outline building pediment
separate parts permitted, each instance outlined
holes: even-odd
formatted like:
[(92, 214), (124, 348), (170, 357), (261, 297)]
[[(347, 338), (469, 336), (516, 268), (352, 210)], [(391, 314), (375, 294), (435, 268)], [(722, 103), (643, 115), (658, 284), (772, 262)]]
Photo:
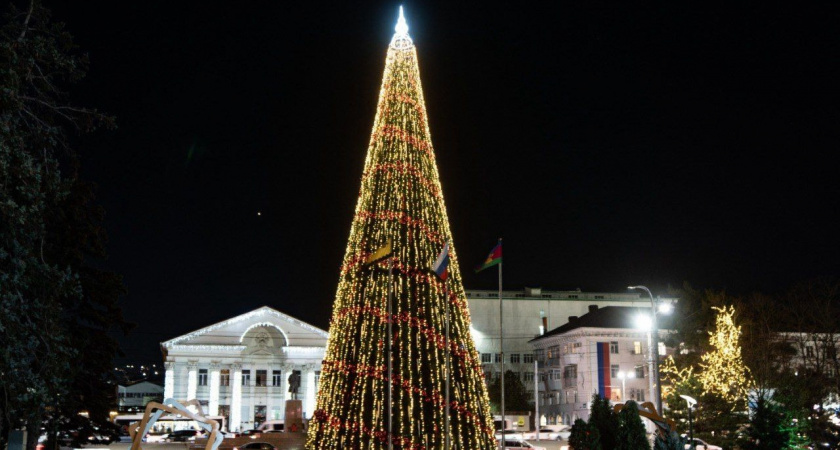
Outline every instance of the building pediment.
[(171, 350), (212, 350), (222, 352), (233, 352), (269, 356), (274, 355), (284, 348), (305, 347), (325, 347), (328, 333), (321, 329), (280, 312), (270, 307), (265, 306), (255, 310), (166, 341), (160, 344), (166, 353)]

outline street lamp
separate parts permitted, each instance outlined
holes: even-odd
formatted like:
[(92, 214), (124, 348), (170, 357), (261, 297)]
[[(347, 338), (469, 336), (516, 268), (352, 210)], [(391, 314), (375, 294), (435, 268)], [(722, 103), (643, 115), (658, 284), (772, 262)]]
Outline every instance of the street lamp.
[(689, 429), (690, 449), (696, 450), (696, 445), (693, 439), (692, 412), (691, 414), (693, 406), (697, 404), (697, 400), (687, 395), (680, 395), (680, 397), (684, 399), (688, 404), (689, 425)]
[(650, 297), (652, 313), (650, 319), (649, 337), (650, 357), (650, 383), (651, 396), (655, 397), (657, 412), (661, 415), (663, 415), (662, 403), (660, 386), (659, 367), (658, 335), (657, 316), (657, 303), (651, 292), (647, 287), (639, 285), (640, 286), (628, 286), (628, 289), (633, 290), (637, 289), (646, 291)]
[(631, 379), (635, 378), (635, 373), (631, 371), (626, 373), (620, 370), (617, 374), (622, 383), (622, 400), (627, 401), (626, 386), (626, 379)]

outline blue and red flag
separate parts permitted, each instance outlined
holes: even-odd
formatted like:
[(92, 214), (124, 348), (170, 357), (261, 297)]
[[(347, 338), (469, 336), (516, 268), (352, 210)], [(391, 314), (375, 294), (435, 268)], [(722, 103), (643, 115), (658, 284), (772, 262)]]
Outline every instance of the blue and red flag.
[(448, 267), (450, 259), (449, 254), (449, 246), (448, 241), (444, 246), (443, 250), (438, 257), (433, 266), (433, 270), (436, 274), (441, 280), (445, 280), (448, 275)]

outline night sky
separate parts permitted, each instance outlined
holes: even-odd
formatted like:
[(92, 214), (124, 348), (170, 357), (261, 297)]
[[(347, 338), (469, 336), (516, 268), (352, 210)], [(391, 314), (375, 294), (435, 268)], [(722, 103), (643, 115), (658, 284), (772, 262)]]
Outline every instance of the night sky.
[[(495, 288), (495, 275), (471, 273), (501, 235), (505, 239), (505, 287), (621, 291), (629, 284), (647, 284), (657, 293), (688, 280), (694, 287), (775, 293), (809, 277), (840, 274), (838, 223), (838, 93), (840, 42), (837, 11), (803, 1), (781, 6), (758, 2), (754, 7), (677, 2), (526, 2), (474, 3), (404, 2), (411, 36), (417, 46), (431, 129), (447, 206), (467, 288)], [(159, 342), (267, 304), (326, 330), (358, 191), (388, 44), (396, 21), (398, 3), (266, 2), (46, 1), (92, 59), (88, 77), (71, 91), (73, 102), (115, 114), (119, 128), (80, 138), (75, 145), (83, 157), (83, 177), (98, 184), (98, 201), (106, 208), (110, 258), (101, 264), (124, 275), (129, 292), (123, 301), (125, 316), (140, 326), (122, 343), (130, 361), (160, 359)]]

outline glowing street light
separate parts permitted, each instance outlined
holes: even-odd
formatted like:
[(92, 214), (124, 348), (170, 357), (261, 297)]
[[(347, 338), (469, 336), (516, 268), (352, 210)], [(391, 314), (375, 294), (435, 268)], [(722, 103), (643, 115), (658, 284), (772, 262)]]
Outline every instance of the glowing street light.
[(691, 449), (696, 450), (696, 445), (693, 438), (692, 411), (693, 406), (698, 403), (696, 399), (687, 395), (680, 395), (680, 397), (684, 399), (688, 404), (689, 425), (690, 447)]
[(648, 318), (649, 322), (645, 328), (649, 330), (648, 341), (650, 356), (649, 362), (650, 366), (650, 390), (651, 396), (655, 398), (657, 411), (661, 415), (663, 414), (659, 372), (658, 330), (657, 321), (657, 312), (660, 311), (667, 315), (671, 312), (672, 306), (670, 303), (659, 303), (653, 296), (650, 290), (646, 286), (639, 285), (637, 286), (628, 286), (628, 290), (642, 290), (646, 291), (650, 298), (652, 315)]
[(617, 374), (622, 383), (622, 399), (626, 402), (626, 379), (631, 379), (635, 378), (635, 373), (631, 371), (626, 373), (620, 370)]

